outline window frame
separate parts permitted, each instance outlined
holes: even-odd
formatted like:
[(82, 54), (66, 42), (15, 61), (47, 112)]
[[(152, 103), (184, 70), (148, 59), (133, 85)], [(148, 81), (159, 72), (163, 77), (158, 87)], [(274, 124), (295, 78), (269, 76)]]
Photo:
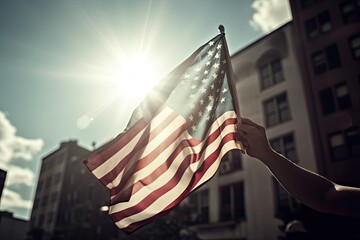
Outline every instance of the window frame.
[[(266, 127), (271, 127), (288, 121), (292, 119), (289, 101), (287, 96), (287, 92), (283, 92), (279, 94), (268, 99), (263, 102), (264, 113), (266, 122)], [(277, 120), (273, 123), (270, 122), (270, 116), (275, 116)], [(288, 112), (288, 117), (283, 119), (282, 114), (282, 113), (286, 111)], [(286, 101), (280, 101), (279, 99), (281, 98), (284, 97)], [(273, 105), (273, 109), (269, 110), (270, 106), (271, 103)], [(286, 106), (280, 104), (283, 103), (286, 102)]]
[[(285, 80), (282, 63), (282, 59), (279, 57), (274, 57), (270, 59), (261, 63), (259, 67), (259, 72), (261, 85), (261, 89), (263, 90), (267, 89), (284, 81), (286, 81)], [(268, 73), (268, 77), (269, 81), (268, 85), (265, 80), (264, 71), (266, 69)], [(275, 64), (278, 64), (279, 68), (280, 69), (276, 69)], [(276, 75), (279, 73), (280, 73), (280, 75)], [(280, 78), (276, 77), (280, 76)]]
[[(360, 33), (356, 33), (358, 34), (352, 35), (352, 36), (348, 38), (349, 46), (350, 50), (354, 60), (359, 60), (360, 58)], [(352, 43), (355, 40), (359, 41), (359, 45), (354, 47)], [(358, 56), (357, 57), (356, 52), (358, 52)]]
[[(245, 221), (246, 219), (245, 204), (245, 195), (244, 182), (242, 181), (238, 181), (240, 182), (237, 182), (225, 185), (219, 186), (219, 197), (220, 195), (219, 204), (219, 221), (222, 222), (234, 221), (237, 222)], [(222, 191), (226, 189), (229, 189), (229, 196), (230, 203), (227, 203), (227, 204), (223, 202), (223, 198), (227, 196)], [(227, 210), (223, 208), (227, 206), (231, 209)], [(237, 187), (239, 192), (235, 192)]]

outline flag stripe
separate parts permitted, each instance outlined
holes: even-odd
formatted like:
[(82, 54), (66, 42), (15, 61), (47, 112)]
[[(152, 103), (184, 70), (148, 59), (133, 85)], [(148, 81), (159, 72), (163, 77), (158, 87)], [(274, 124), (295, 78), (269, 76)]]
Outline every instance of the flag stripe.
[[(113, 162), (115, 162), (111, 164), (118, 163), (114, 166), (110, 166), (108, 165), (106, 169), (103, 169), (107, 172), (99, 179), (105, 185), (109, 188), (114, 186), (119, 183), (115, 181), (113, 182), (114, 179), (120, 179), (123, 171), (126, 166), (127, 168), (129, 163), (140, 157), (143, 151), (147, 146), (145, 143), (154, 139), (159, 133), (163, 133), (163, 126), (160, 124), (150, 124), (142, 131), (137, 135), (142, 135), (137, 138), (133, 138), (137, 140), (136, 144), (132, 141), (123, 148), (118, 151), (120, 152), (114, 156), (117, 156), (113, 158)], [(162, 117), (167, 117), (161, 122), (167, 126), (172, 120), (178, 116), (178, 114), (172, 112), (168, 115), (162, 114), (161, 118)], [(149, 130), (149, 134), (145, 133)]]
[[(185, 158), (182, 166), (185, 169), (176, 173), (180, 176), (173, 178), (163, 186), (161, 188), (151, 191), (148, 196), (134, 206), (134, 207), (123, 210), (110, 215), (114, 221), (124, 229), (134, 222), (138, 222), (143, 220), (162, 211), (161, 206), (167, 206), (167, 208), (171, 208), (181, 201), (193, 190), (193, 186), (202, 179), (202, 176), (217, 159), (219, 159), (219, 155), (221, 152), (222, 145), (234, 139), (235, 135), (234, 133), (230, 133), (224, 137), (226, 138), (220, 140), (219, 144), (217, 144), (218, 148), (211, 154), (205, 160), (199, 171), (194, 174), (188, 165), (190, 157)], [(194, 176), (189, 179), (189, 175)], [(204, 182), (209, 179), (203, 179)], [(146, 209), (146, 213), (142, 210)], [(127, 218), (123, 216), (129, 216)], [(230, 142), (235, 147), (235, 145)]]
[[(187, 156), (187, 161), (183, 161), (184, 155), (180, 155), (177, 161), (181, 164), (183, 162), (184, 166), (189, 166), (189, 170), (191, 171), (191, 174), (197, 171), (197, 169), (202, 165), (197, 162), (193, 163), (190, 166), (190, 160), (194, 158), (194, 156), (193, 155), (185, 156), (186, 158)], [(160, 186), (165, 182), (165, 178), (166, 176), (163, 177), (159, 179), (158, 179), (151, 184), (146, 186), (149, 188)], [(139, 204), (136, 202), (141, 201), (144, 195), (141, 191), (140, 194), (133, 194), (132, 199), (134, 205)], [(206, 147), (210, 150), (212, 149), (216, 149), (221, 142), (221, 138), (219, 138), (214, 143)], [(129, 205), (128, 201), (124, 203), (116, 204), (114, 208), (113, 206), (111, 211), (117, 211), (116, 209), (122, 206), (126, 207), (129, 206)], [(230, 133), (234, 131), (234, 125), (229, 125), (228, 127), (224, 129), (224, 132), (229, 131)], [(171, 173), (174, 171), (166, 171), (167, 179), (172, 179), (172, 177)], [(206, 156), (204, 156), (212, 153), (209, 152), (211, 151), (206, 151), (205, 155), (200, 157), (200, 161), (202, 164), (202, 160), (207, 157)], [(147, 189), (146, 189), (142, 192), (147, 191)], [(195, 168), (194, 165), (198, 165)], [(175, 166), (175, 169), (177, 169), (177, 166)], [(199, 158), (199, 157), (195, 157), (195, 158)]]
[[(219, 136), (222, 129), (226, 127), (226, 125), (236, 123), (236, 118), (231, 118), (233, 119), (228, 119), (205, 140), (204, 142), (194, 141), (196, 139), (187, 139), (190, 137), (187, 133), (185, 137), (180, 136), (177, 140), (173, 138), (173, 136), (165, 140), (162, 144), (164, 146), (169, 146), (168, 149), (158, 149), (163, 154), (152, 156), (148, 155), (142, 160), (146, 160), (154, 162), (158, 166), (155, 170), (153, 166), (149, 171), (146, 166), (142, 166), (141, 172), (130, 172), (132, 176), (129, 176), (134, 184), (126, 187), (124, 190), (124, 184), (118, 186), (111, 189), (111, 196), (115, 196), (117, 194), (121, 194), (121, 192), (126, 192), (130, 190), (127, 188), (132, 188), (132, 194), (135, 194), (142, 186), (146, 186), (156, 179), (163, 173), (167, 170), (179, 153), (183, 152), (183, 155), (187, 154), (185, 155), (196, 153), (192, 155), (192, 163), (198, 160), (199, 157), (206, 148), (209, 145)], [(111, 204), (116, 203), (116, 199), (112, 199)], [(173, 145), (178, 144), (177, 148)], [(156, 162), (154, 157), (157, 157)], [(126, 180), (127, 178), (125, 175), (124, 177)], [(174, 143), (171, 146), (170, 143)], [(166, 160), (165, 162), (160, 160)], [(159, 166), (160, 162), (162, 164)], [(137, 179), (137, 182), (134, 180)]]
[[(97, 168), (91, 172), (98, 178), (102, 177), (110, 170), (108, 169), (113, 169), (117, 165), (118, 165), (120, 160), (130, 152), (133, 150), (134, 146), (136, 146), (139, 140), (140, 139), (149, 123), (143, 119), (142, 120), (145, 124), (140, 125), (143, 128), (137, 128), (134, 132), (132, 128), (125, 132), (121, 137), (118, 142), (120, 144), (111, 145), (108, 147), (112, 147), (118, 151), (110, 157)], [(163, 118), (169, 116), (165, 114), (163, 115), (157, 115), (154, 119), (155, 123), (163, 121)], [(163, 113), (167, 113), (167, 111), (162, 111)]]
[[(189, 184), (187, 189), (187, 190), (183, 191), (178, 197), (165, 208), (152, 216), (139, 221), (133, 221), (128, 225), (127, 226), (123, 225), (122, 226), (120, 222), (116, 222), (116, 225), (120, 228), (127, 232), (132, 232), (139, 228), (140, 227), (152, 222), (153, 221), (163, 216), (169, 212), (174, 207), (178, 204), (184, 199), (185, 199), (190, 192), (188, 189), (194, 189), (199, 185), (201, 185), (198, 183), (203, 183), (207, 181), (209, 178), (205, 178), (204, 176), (208, 176), (207, 175), (211, 177), (216, 171), (218, 167), (218, 165), (213, 164), (205, 167), (202, 172), (197, 173), (201, 178), (199, 178), (198, 182), (194, 181), (193, 184)], [(228, 148), (229, 144), (225, 144), (227, 145), (223, 145), (223, 148), (227, 148), (230, 150), (234, 149), (238, 147), (232, 147)], [(219, 154), (218, 158), (221, 158), (226, 154), (224, 153), (220, 155)], [(222, 148), (219, 152), (223, 152)], [(205, 174), (202, 177), (201, 176), (201, 174)], [(213, 171), (208, 171), (211, 170)]]

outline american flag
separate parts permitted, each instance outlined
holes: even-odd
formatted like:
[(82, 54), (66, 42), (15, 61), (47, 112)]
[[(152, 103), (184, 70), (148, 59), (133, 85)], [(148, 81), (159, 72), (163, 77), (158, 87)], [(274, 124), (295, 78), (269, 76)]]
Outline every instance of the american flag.
[(84, 162), (92, 173), (110, 190), (110, 201), (109, 214), (118, 227), (126, 232), (131, 232), (151, 222), (167, 213), (183, 200), (193, 191), (208, 180), (216, 173), (222, 157), (229, 151), (233, 149), (241, 149), (236, 130), (237, 116), (230, 88), (228, 69), (229, 59), (224, 34), (220, 34), (202, 46), (180, 65), (166, 78), (162, 80), (135, 110), (125, 131)]

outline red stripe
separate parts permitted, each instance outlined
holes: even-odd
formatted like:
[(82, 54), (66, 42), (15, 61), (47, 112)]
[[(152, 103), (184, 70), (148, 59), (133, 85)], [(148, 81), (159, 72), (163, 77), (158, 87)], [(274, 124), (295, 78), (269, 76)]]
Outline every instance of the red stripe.
[[(148, 124), (147, 128), (142, 135), (140, 139), (133, 148), (131, 152), (117, 162), (120, 162), (112, 169), (109, 172), (99, 179), (102, 183), (106, 186), (114, 180), (119, 174), (128, 164), (130, 160), (135, 159), (136, 161), (136, 157), (142, 154), (142, 153), (141, 149), (154, 139), (159, 133), (163, 131), (163, 124), (167, 125), (171, 123), (178, 115), (176, 112), (171, 112), (171, 114), (167, 116), (167, 118), (152, 131), (150, 133), (148, 132), (149, 126)], [(125, 135), (123, 140), (129, 143), (129, 137), (128, 139)]]
[(115, 154), (127, 144), (128, 144), (128, 139), (131, 139), (135, 137), (148, 123), (144, 118), (142, 118), (131, 128), (127, 131), (121, 134), (111, 142), (109, 146), (99, 152), (97, 152), (92, 156), (88, 159), (84, 161), (85, 164), (91, 172), (93, 171), (108, 159), (112, 157)]
[[(165, 184), (156, 190), (152, 192), (142, 200), (136, 205), (118, 212), (110, 214), (114, 221), (119, 221), (126, 216), (130, 216), (137, 213), (142, 211), (150, 205), (160, 196), (164, 194), (170, 190), (177, 185), (186, 169), (187, 169), (193, 158), (197, 159), (202, 155), (197, 154), (195, 155), (190, 155), (186, 156), (177, 170), (174, 177)], [(218, 148), (227, 142), (235, 139), (236, 133), (230, 133), (225, 135), (219, 144)], [(216, 158), (219, 155), (219, 151), (217, 150), (210, 155), (207, 159), (211, 159), (211, 165), (216, 159), (213, 160), (210, 158), (216, 154)], [(200, 169), (202, 169), (210, 163), (206, 163), (206, 159)], [(195, 178), (199, 174), (194, 173)], [(191, 181), (195, 181), (193, 177)], [(200, 178), (196, 181), (198, 182)], [(204, 170), (199, 170), (202, 171)]]
[[(194, 147), (202, 142), (195, 139), (189, 139), (191, 140), (184, 139), (174, 150), (173, 152), (164, 163), (147, 176), (139, 180), (135, 184), (131, 185), (124, 189), (125, 184), (121, 184), (111, 189), (111, 196), (119, 195), (111, 199), (110, 203), (114, 204), (124, 200), (128, 200), (128, 196), (123, 199), (121, 192), (127, 193), (126, 196), (130, 193), (134, 194), (143, 187), (150, 184), (154, 181), (165, 172), (167, 171), (169, 167), (180, 152), (182, 152), (184, 148), (190, 147)], [(204, 147), (200, 151), (198, 155), (194, 155), (190, 164), (196, 162), (203, 153), (207, 146), (217, 139), (221, 131), (228, 125), (236, 123), (236, 118), (228, 119), (222, 123), (223, 124), (207, 138), (204, 144)], [(149, 162), (153, 161), (157, 155), (148, 156), (144, 159), (139, 161), (139, 165), (135, 172), (129, 171), (129, 173), (122, 178), (128, 180), (132, 174), (139, 170)], [(157, 150), (160, 152), (164, 150), (174, 141), (173, 136), (165, 141), (166, 143), (162, 143), (163, 148)], [(142, 161), (146, 162), (143, 165)], [(149, 160), (148, 157), (152, 157)]]
[[(180, 134), (184, 132), (187, 128), (187, 124), (182, 124), (163, 142), (157, 146), (154, 150), (145, 157), (139, 160), (128, 169), (127, 169), (125, 174), (122, 176), (122, 180), (118, 185), (111, 189), (111, 196), (118, 195), (112, 199), (111, 198), (110, 204), (115, 204), (115, 203), (123, 201), (122, 192), (126, 192), (129, 193), (131, 189), (134, 185), (134, 183), (129, 183), (131, 176), (148, 165), (163, 151), (173, 142), (177, 139)], [(151, 173), (147, 178), (140, 180), (141, 183), (137, 182), (135, 184), (147, 185), (146, 182), (151, 182), (155, 180), (156, 174)], [(166, 161), (164, 165), (169, 165)], [(134, 189), (131, 193), (134, 194)], [(123, 189), (128, 186), (126, 190)], [(160, 175), (162, 174), (157, 174)]]
[[(142, 226), (147, 224), (159, 218), (164, 215), (173, 208), (186, 198), (189, 193), (194, 190), (195, 185), (200, 181), (202, 177), (214, 162), (218, 159), (221, 149), (224, 144), (228, 142), (236, 139), (237, 135), (236, 133), (229, 133), (222, 139), (216, 151), (213, 152), (204, 162), (199, 171), (194, 174), (188, 186), (181, 194), (178, 198), (171, 203), (159, 213), (151, 217), (138, 222), (135, 222), (129, 225), (125, 228), (123, 230), (127, 232), (131, 232)], [(166, 188), (162, 187), (153, 192), (136, 206), (111, 214), (110, 217), (115, 221), (119, 221), (125, 216), (129, 216), (135, 214), (144, 210), (152, 203), (157, 199), (157, 196), (161, 196), (178, 183), (172, 180), (167, 183)]]

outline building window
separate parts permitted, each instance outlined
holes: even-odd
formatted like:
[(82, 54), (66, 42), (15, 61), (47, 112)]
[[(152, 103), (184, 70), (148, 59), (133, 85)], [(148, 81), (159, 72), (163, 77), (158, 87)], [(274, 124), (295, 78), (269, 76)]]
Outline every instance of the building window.
[(39, 228), (43, 227), (44, 221), (44, 214), (41, 214), (39, 218), (38, 222), (37, 226), (38, 224), (38, 227), (41, 227)]
[(308, 39), (313, 39), (320, 35), (321, 34), (323, 34), (331, 30), (332, 29), (332, 25), (329, 12), (327, 11), (325, 11), (314, 17), (310, 19), (305, 22), (305, 27)]
[(240, 221), (245, 219), (244, 195), (244, 187), (243, 182), (239, 182), (237, 183), (220, 187), (220, 221)]
[(237, 171), (242, 170), (242, 159), (241, 154), (239, 150), (233, 150), (229, 152), (222, 158), (219, 168), (219, 175), (224, 175)]
[(51, 183), (52, 177), (50, 176), (46, 178), (45, 185), (45, 189), (49, 189), (51, 185)]
[(317, 75), (338, 67), (341, 66), (341, 62), (340, 57), (336, 43), (322, 50), (316, 52), (311, 55), (312, 60), (313, 64), (314, 74)]
[(261, 80), (262, 89), (265, 89), (274, 85), (284, 80), (282, 68), (281, 61), (280, 59), (276, 59), (265, 63), (260, 66), (260, 70)]
[(42, 199), (41, 206), (43, 207), (47, 206), (48, 202), (48, 197), (49, 199), (48, 195), (45, 195)]
[(352, 22), (357, 21), (360, 19), (360, 1), (358, 0), (347, 0), (349, 1), (344, 1), (344, 2), (340, 4), (340, 7), (344, 23), (348, 23)]
[(190, 204), (193, 209), (195, 213), (193, 221), (197, 223), (208, 223), (209, 221), (209, 196), (207, 188), (206, 190), (197, 191), (191, 194), (189, 197)]
[(49, 225), (53, 222), (54, 214), (53, 212), (49, 212), (51, 213), (47, 214), (47, 219), (46, 217), (47, 223)]
[(279, 95), (264, 102), (264, 106), (266, 121), (266, 125), (269, 127), (286, 121), (290, 119), (291, 118), (290, 113), (290, 111), (286, 93), (283, 93)]
[(53, 180), (53, 185), (57, 185), (60, 181), (60, 172), (59, 172), (55, 174)]
[(335, 161), (345, 160), (349, 158), (354, 157), (360, 156), (360, 135), (359, 128), (357, 127), (353, 127), (344, 131), (340, 131), (335, 133), (333, 133), (328, 136), (329, 146), (332, 158)]
[(355, 59), (360, 59), (360, 35), (359, 33), (349, 38), (349, 43), (352, 54), (354, 59), (357, 60)]
[(293, 132), (289, 134), (276, 138), (272, 139), (269, 141), (272, 148), (277, 152), (284, 155), (286, 157), (294, 162), (298, 161), (297, 160), (297, 157), (295, 144)]
[(51, 195), (50, 200), (51, 203), (55, 203), (57, 199), (57, 192), (53, 192)]
[(339, 110), (344, 110), (352, 107), (351, 99), (350, 97), (348, 88), (346, 83), (344, 82), (343, 82), (336, 85), (332, 88), (327, 88), (323, 90), (320, 91), (319, 95), (322, 108), (322, 111), (324, 115), (328, 115), (335, 112)]
[(290, 212), (294, 212), (299, 205), (299, 202), (287, 192), (281, 184), (274, 178), (273, 179), (273, 183), (275, 199), (275, 216), (277, 217), (281, 217), (288, 216)]

